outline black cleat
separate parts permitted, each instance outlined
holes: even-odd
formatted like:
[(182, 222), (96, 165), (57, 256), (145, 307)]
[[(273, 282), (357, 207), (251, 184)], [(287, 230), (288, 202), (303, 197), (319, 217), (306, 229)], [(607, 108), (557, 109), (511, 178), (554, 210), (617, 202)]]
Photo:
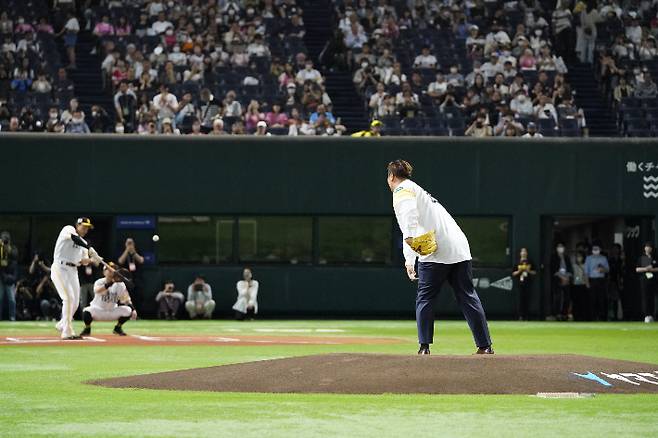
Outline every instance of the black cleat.
[(91, 334), (91, 328), (89, 327), (85, 327), (80, 333), (80, 337), (90, 336)]
[(72, 335), (65, 338), (62, 338), (62, 340), (81, 340), (83, 339), (82, 336), (76, 335)]
[(113, 334), (121, 336), (127, 336), (127, 335), (123, 330), (121, 326), (115, 326), (113, 332)]
[(479, 347), (475, 354), (494, 354), (494, 351), (491, 346), (487, 346), (489, 347)]
[(431, 355), (429, 347), (425, 347), (421, 346), (418, 352), (418, 355)]

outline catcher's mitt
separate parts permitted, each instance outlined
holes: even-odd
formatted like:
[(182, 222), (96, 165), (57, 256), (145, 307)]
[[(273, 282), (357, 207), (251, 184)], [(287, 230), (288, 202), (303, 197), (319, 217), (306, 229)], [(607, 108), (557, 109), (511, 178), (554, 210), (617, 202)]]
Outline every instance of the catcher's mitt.
[(438, 247), (435, 236), (435, 232), (433, 230), (419, 236), (412, 238), (409, 246), (417, 253), (421, 255), (427, 255), (431, 254), (436, 251)]

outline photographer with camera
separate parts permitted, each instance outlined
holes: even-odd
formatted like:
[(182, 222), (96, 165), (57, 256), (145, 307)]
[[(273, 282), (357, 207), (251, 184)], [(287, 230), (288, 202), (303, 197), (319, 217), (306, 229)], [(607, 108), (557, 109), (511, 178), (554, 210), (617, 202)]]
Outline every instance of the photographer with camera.
[(16, 321), (16, 307), (15, 286), (17, 278), (17, 266), (18, 252), (15, 246), (11, 242), (11, 234), (7, 231), (3, 231), (0, 235), (0, 320), (4, 313), (5, 302), (8, 302), (8, 317), (10, 321)]
[(187, 298), (185, 305), (185, 307), (191, 319), (202, 317), (206, 319), (211, 319), (213, 311), (215, 307), (215, 302), (212, 298), (212, 289), (210, 285), (206, 283), (203, 275), (198, 274), (192, 284), (188, 287)]
[(50, 279), (50, 263), (38, 252), (36, 252), (28, 269), (28, 272), (26, 277), (17, 282), (16, 289), (17, 318), (21, 320), (26, 320), (39, 319), (50, 320), (59, 317), (61, 310), (61, 304), (56, 290)]
[(128, 237), (125, 241), (125, 246), (124, 250), (117, 260), (120, 267), (125, 268), (129, 271), (129, 276), (130, 284), (127, 285), (132, 298), (132, 302), (138, 307), (140, 307), (142, 303), (142, 286), (141, 267), (144, 263), (145, 260), (143, 256), (139, 254), (136, 248), (135, 242), (132, 237)]
[(158, 304), (158, 318), (161, 319), (173, 320), (177, 319), (178, 309), (185, 298), (181, 292), (175, 290), (175, 284), (171, 279), (164, 282), (164, 289), (157, 294), (155, 300)]

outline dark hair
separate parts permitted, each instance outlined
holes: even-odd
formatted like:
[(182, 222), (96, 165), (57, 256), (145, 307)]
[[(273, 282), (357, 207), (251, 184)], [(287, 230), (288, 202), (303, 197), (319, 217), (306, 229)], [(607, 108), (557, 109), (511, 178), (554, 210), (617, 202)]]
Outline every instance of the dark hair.
[(653, 250), (654, 246), (654, 243), (651, 241), (646, 241), (644, 245), (644, 247), (650, 246)]
[(412, 165), (408, 162), (402, 159), (398, 159), (389, 163), (387, 167), (388, 174), (397, 177), (395, 178), (407, 179), (411, 177), (413, 169)]

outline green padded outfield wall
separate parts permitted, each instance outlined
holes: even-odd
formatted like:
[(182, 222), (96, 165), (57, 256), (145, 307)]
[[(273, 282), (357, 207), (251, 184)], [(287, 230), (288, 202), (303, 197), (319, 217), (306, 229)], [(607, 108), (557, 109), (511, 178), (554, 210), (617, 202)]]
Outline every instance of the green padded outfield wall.
[[(546, 252), (541, 240), (542, 218), (552, 215), (606, 215), (655, 217), (658, 210), (658, 142), (651, 140), (560, 139), (556, 140), (475, 140), (460, 138), (301, 138), (273, 137), (265, 139), (228, 137), (219, 139), (187, 137), (11, 135), (2, 133), (1, 138), (3, 184), (0, 189), (0, 213), (143, 214), (191, 214), (392, 215), (391, 196), (385, 181), (385, 165), (394, 158), (405, 158), (415, 166), (414, 179), (436, 197), (452, 214), (509, 216), (511, 220), (511, 252), (515, 255), (519, 246), (527, 246), (534, 260)], [(259, 300), (262, 311), (274, 315), (411, 315), (413, 308), (414, 291), (400, 267), (348, 267), (268, 265), (257, 267), (262, 287)], [(229, 309), (235, 295), (233, 285), (240, 275), (240, 266), (203, 266), (203, 271), (214, 286), (219, 309)], [(516, 293), (496, 288), (481, 288), (480, 292), (488, 312), (495, 316), (512, 316), (516, 309)], [(199, 267), (189, 266), (156, 266), (146, 269), (145, 283), (152, 296), (163, 278), (171, 277), (182, 286)], [(474, 276), (499, 279), (510, 274), (511, 269), (478, 269)], [(443, 293), (439, 302), (439, 313), (452, 314), (457, 310), (449, 293)], [(542, 283), (536, 280), (532, 305), (535, 315), (542, 309)]]

